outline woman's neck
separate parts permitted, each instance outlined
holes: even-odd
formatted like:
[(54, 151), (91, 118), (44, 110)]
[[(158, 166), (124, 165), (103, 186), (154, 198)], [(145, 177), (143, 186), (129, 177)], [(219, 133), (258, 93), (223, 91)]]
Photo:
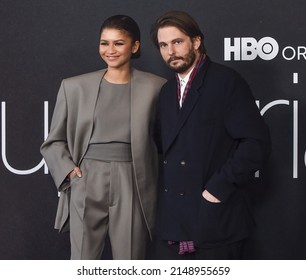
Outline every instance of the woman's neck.
[(105, 79), (109, 82), (117, 84), (122, 84), (127, 83), (130, 81), (131, 77), (131, 70), (129, 66), (128, 68), (124, 69), (108, 68), (107, 72), (105, 73), (104, 78)]

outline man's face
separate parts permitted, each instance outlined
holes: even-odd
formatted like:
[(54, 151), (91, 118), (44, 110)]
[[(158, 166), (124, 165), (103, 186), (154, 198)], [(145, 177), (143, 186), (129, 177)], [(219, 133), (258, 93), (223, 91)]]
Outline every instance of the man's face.
[(191, 69), (194, 65), (199, 55), (199, 51), (198, 50), (201, 42), (200, 38), (196, 37), (192, 41), (191, 38), (177, 28), (172, 26), (167, 26), (159, 29), (157, 35), (160, 51), (162, 57), (167, 65), (170, 69), (184, 77)]

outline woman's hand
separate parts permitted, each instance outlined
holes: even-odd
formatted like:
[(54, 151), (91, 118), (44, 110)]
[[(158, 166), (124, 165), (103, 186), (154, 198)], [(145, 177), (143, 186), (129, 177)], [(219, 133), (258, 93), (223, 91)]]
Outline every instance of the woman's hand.
[(80, 178), (82, 177), (82, 173), (79, 167), (75, 166), (74, 168), (68, 175), (69, 180), (71, 180), (75, 175), (79, 177)]

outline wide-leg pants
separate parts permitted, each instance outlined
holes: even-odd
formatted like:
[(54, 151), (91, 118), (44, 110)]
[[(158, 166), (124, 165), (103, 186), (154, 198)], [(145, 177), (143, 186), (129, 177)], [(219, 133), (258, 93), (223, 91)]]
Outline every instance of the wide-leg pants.
[(82, 174), (82, 178), (73, 177), (71, 181), (70, 224), (71, 259), (100, 259), (105, 243), (107, 232), (109, 233), (112, 251), (113, 259), (144, 259), (148, 231), (145, 224), (138, 197), (135, 185), (132, 162), (107, 162), (89, 159), (83, 159), (81, 166)]

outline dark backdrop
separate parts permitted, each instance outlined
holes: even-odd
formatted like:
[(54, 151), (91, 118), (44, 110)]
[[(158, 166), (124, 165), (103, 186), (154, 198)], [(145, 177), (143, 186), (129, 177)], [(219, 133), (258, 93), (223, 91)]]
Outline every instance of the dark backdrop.
[(139, 23), (142, 33), (142, 57), (134, 65), (142, 70), (149, 71), (168, 77), (172, 75), (163, 64), (158, 52), (149, 41), (149, 30), (152, 22), (163, 12), (175, 9), (188, 11), (198, 21), (205, 35), (205, 42), (208, 53), (213, 60), (237, 69), (250, 85), (266, 121), (270, 127), (273, 146), (272, 154), (265, 168), (250, 185), (248, 192), (255, 214), (257, 229), (248, 241), (244, 253), (245, 259), (306, 259), (306, 169), (305, 165), (306, 135), (306, 26), (305, 22), (306, 2), (301, 0), (238, 0), (234, 1), (206, 0), (171, 1), (115, 0), (54, 0), (50, 1), (28, 0), (0, 0), (0, 66), (1, 138), (0, 181), (0, 259), (69, 259), (69, 235), (59, 234), (53, 229), (57, 200), (57, 191), (40, 155), (39, 148), (48, 130), (59, 85), (63, 78), (99, 69), (105, 67), (98, 55), (98, 33), (102, 21), (111, 15), (122, 13), (130, 15)]

